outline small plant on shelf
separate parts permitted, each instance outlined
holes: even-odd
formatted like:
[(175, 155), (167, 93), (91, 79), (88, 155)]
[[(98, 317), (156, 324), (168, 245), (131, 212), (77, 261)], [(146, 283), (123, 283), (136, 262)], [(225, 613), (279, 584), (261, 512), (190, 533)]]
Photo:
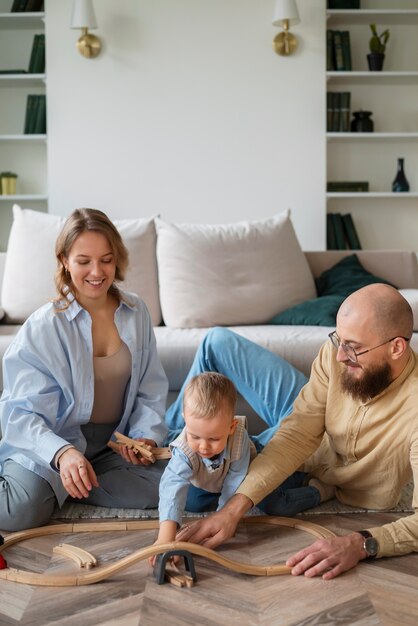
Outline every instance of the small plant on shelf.
[(382, 71), (385, 55), (386, 45), (390, 36), (390, 31), (387, 29), (378, 35), (377, 31), (376, 24), (370, 24), (370, 28), (372, 32), (372, 36), (369, 42), (370, 53), (367, 57), (370, 71)]

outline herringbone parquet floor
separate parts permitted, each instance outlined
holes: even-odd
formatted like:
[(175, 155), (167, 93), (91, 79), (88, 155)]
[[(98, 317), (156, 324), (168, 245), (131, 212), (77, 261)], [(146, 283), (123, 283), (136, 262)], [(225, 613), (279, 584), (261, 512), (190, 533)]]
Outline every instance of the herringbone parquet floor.
[[(414, 626), (418, 623), (418, 554), (361, 563), (357, 568), (332, 581), (289, 576), (267, 577), (252, 577), (234, 573), (200, 557), (194, 557), (198, 581), (192, 589), (178, 588), (168, 584), (157, 585), (147, 562), (137, 563), (104, 582), (78, 587), (34, 587), (0, 580), (0, 625), (39, 626), (111, 626), (181, 626), (185, 625), (218, 626), (223, 624), (242, 626), (268, 626), (283, 625), (326, 626), (330, 625), (371, 626), (377, 625)], [(34, 571), (54, 573), (71, 572), (78, 568), (73, 562), (52, 553), (52, 547), (62, 542), (82, 547), (94, 555), (100, 563), (111, 562), (153, 542), (155, 530), (116, 533), (102, 532), (76, 534), (69, 536), (56, 535), (34, 539), (11, 547), (4, 554), (10, 566)], [(230, 558), (258, 564), (283, 563), (286, 557), (314, 540), (309, 534), (293, 529), (254, 524), (240, 528), (235, 538), (218, 550)], [(331, 529), (339, 534), (392, 521), (400, 514), (380, 513), (376, 514), (319, 515), (304, 518)]]

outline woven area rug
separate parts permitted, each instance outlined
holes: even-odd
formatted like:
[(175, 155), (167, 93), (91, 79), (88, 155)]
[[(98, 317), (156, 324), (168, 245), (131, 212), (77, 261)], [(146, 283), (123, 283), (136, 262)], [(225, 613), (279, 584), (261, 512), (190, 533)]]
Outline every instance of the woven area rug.
[[(80, 519), (158, 519), (158, 509), (152, 509), (108, 508), (74, 503), (66, 503), (61, 509), (57, 508), (51, 518), (57, 520)], [(301, 515), (322, 514), (355, 513), (377, 512), (377, 509), (367, 509), (345, 505), (339, 502), (334, 498), (302, 513)], [(396, 512), (413, 512), (412, 501), (413, 483), (411, 482), (403, 490), (400, 501), (391, 511)], [(184, 517), (198, 518), (206, 514), (202, 514), (185, 512)], [(263, 514), (256, 506), (248, 513), (251, 515), (258, 515)]]

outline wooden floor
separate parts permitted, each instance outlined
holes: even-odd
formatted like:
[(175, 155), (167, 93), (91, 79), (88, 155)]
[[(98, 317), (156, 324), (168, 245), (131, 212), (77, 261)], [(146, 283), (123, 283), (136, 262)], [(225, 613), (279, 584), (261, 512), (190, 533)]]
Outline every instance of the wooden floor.
[[(154, 626), (207, 625), (272, 626), (277, 625), (322, 626), (334, 625), (367, 626), (382, 625), (405, 626), (418, 624), (418, 554), (361, 563), (356, 569), (331, 581), (290, 576), (268, 577), (251, 577), (233, 573), (199, 557), (194, 557), (198, 581), (192, 589), (178, 588), (168, 584), (157, 585), (147, 563), (141, 562), (119, 573), (109, 580), (89, 586), (57, 588), (28, 586), (7, 581), (0, 581), (0, 625), (63, 626), (82, 625)], [(85, 533), (68, 536), (57, 535), (35, 539), (10, 547), (4, 555), (11, 567), (42, 572), (73, 572), (78, 566), (61, 556), (52, 554), (52, 547), (63, 542), (85, 548), (102, 563), (114, 561), (154, 541), (155, 530), (115, 533)], [(313, 541), (311, 536), (298, 530), (262, 525), (250, 525), (241, 527), (234, 539), (219, 550), (232, 559), (261, 564), (283, 563), (287, 556)], [(319, 515), (304, 518), (329, 528), (338, 534), (393, 521), (400, 516), (393, 513), (373, 514)]]

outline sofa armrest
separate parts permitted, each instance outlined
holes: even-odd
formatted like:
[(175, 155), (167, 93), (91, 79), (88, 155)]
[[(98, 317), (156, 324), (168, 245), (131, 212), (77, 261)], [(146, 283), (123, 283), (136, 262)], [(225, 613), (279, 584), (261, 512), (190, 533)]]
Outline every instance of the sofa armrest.
[(409, 289), (418, 288), (418, 267), (417, 256), (415, 252), (392, 250), (332, 250), (328, 251), (311, 251), (305, 252), (305, 256), (311, 269), (313, 276), (316, 278), (324, 271), (328, 269), (337, 263), (343, 258), (355, 254), (358, 256), (359, 260), (366, 270), (377, 276), (385, 279), (400, 289)]

